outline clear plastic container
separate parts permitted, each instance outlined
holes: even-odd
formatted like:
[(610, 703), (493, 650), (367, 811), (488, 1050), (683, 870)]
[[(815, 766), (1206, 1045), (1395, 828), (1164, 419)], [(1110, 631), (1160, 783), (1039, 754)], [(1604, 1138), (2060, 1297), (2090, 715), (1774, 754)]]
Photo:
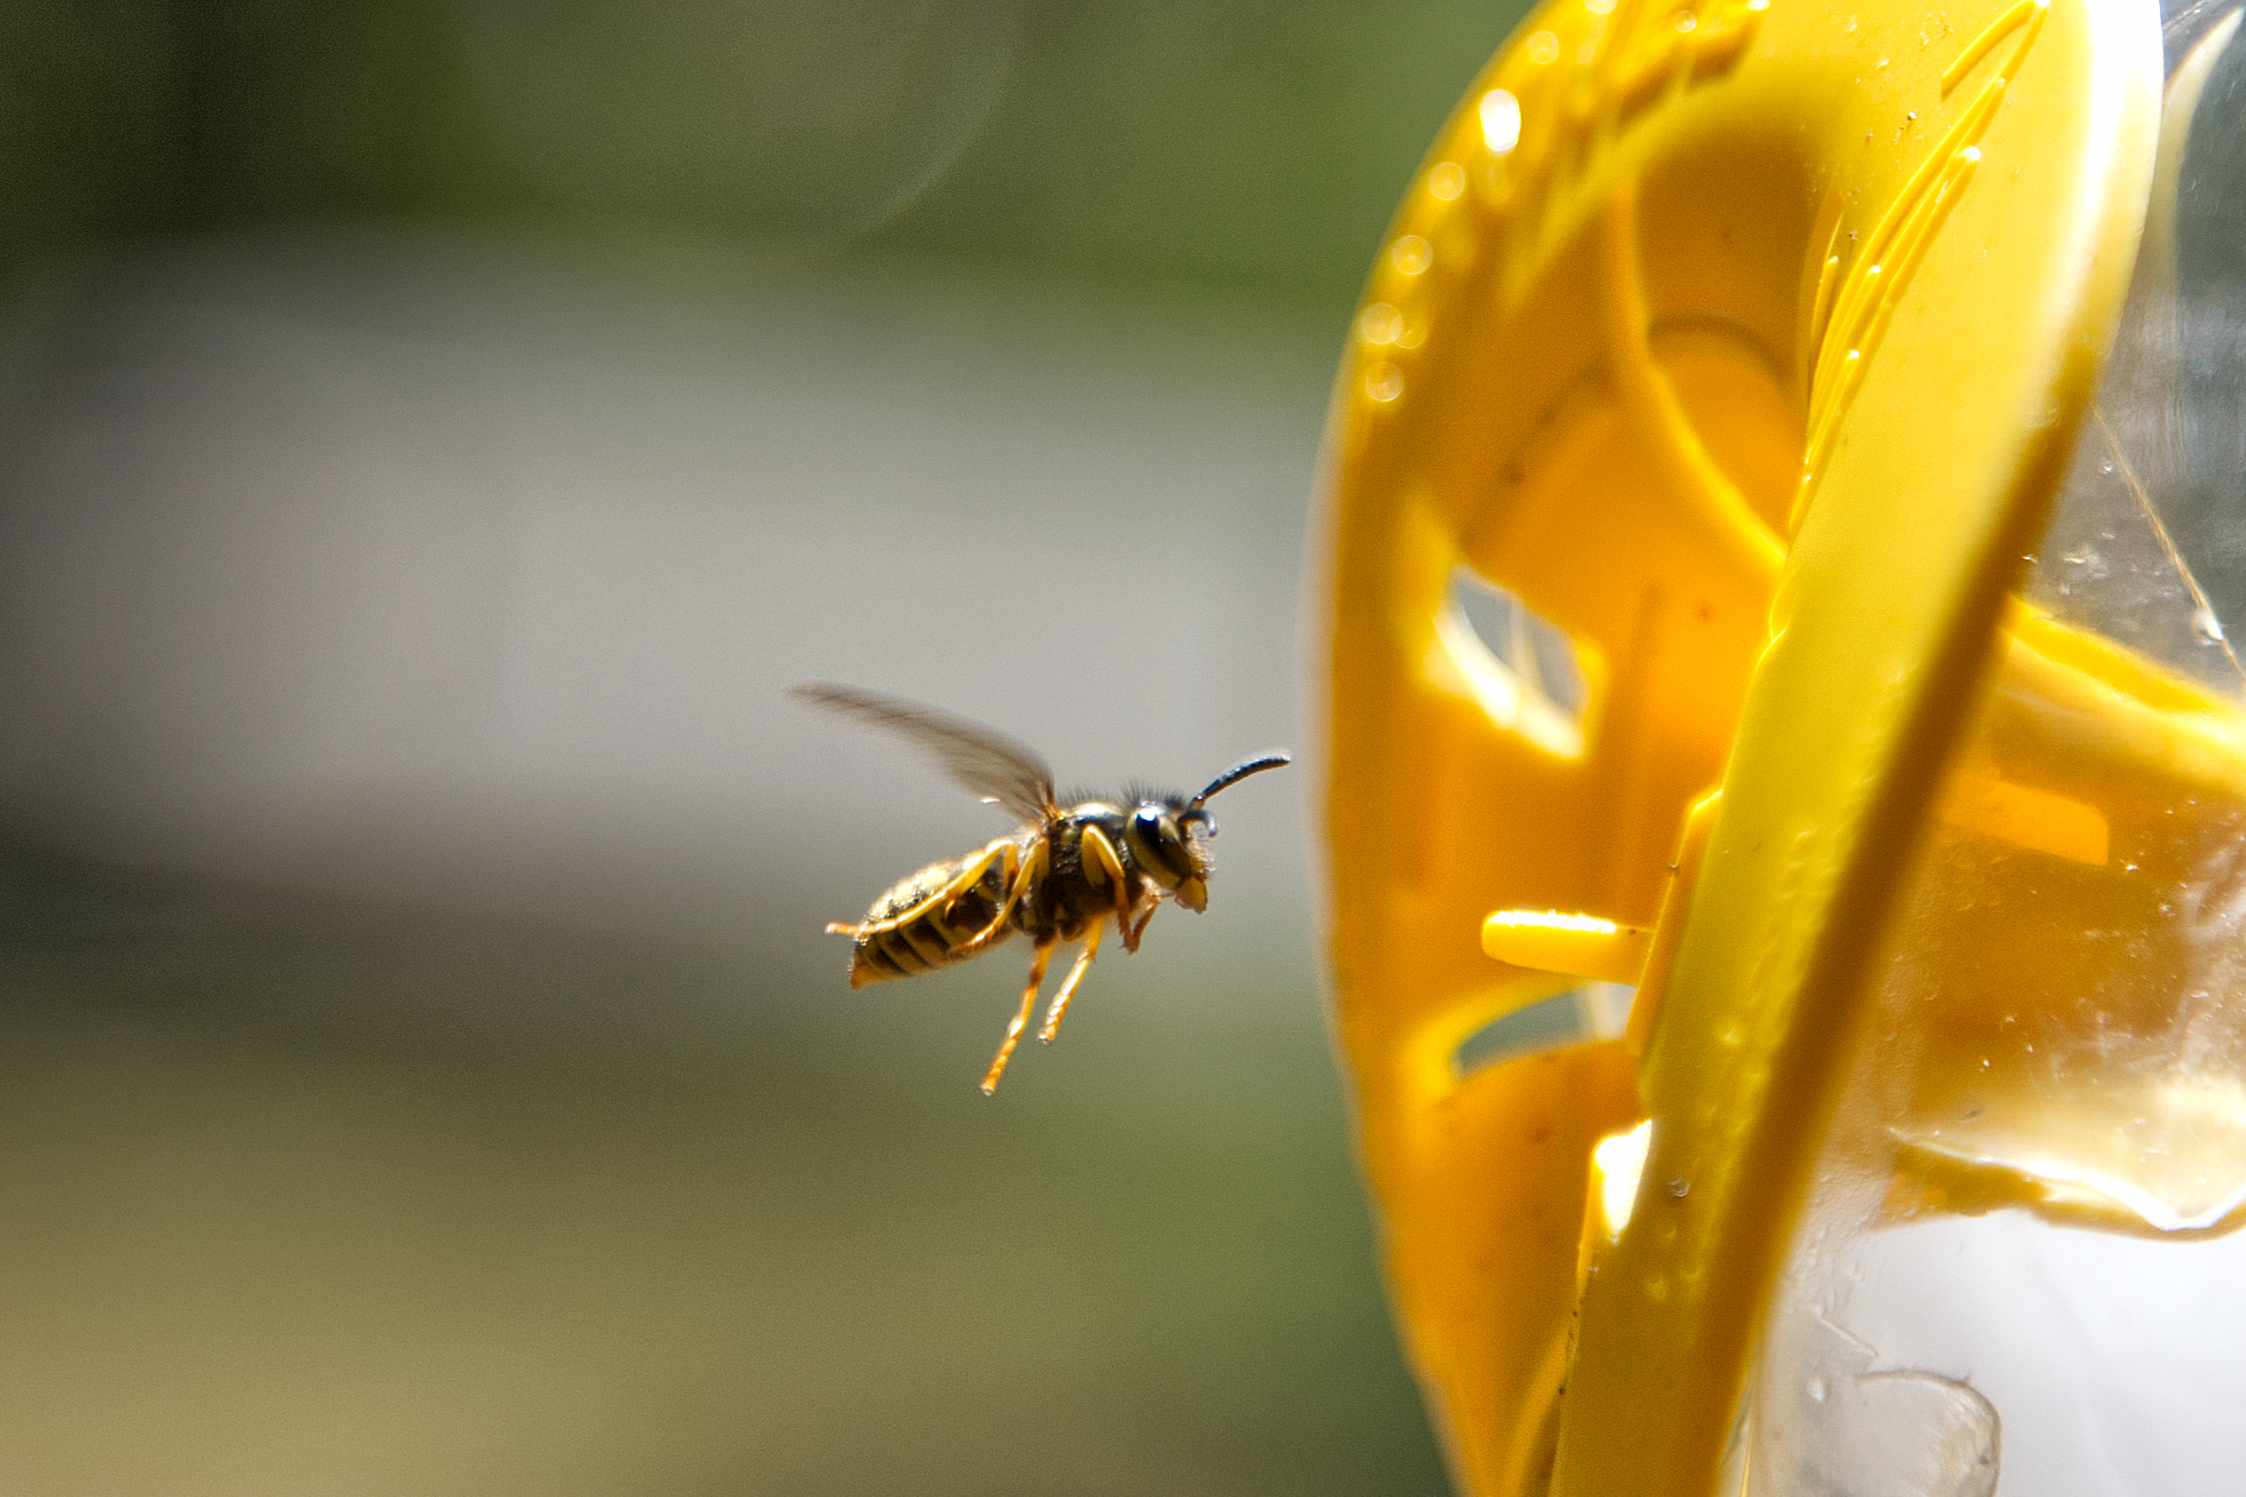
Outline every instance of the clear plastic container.
[[(1977, 782), (2064, 800), (2035, 819), (2084, 829), (2077, 846), (2025, 846), (1982, 820), (1946, 819), (1910, 873), (1883, 963), (1874, 1044), (1859, 1052), (1770, 1324), (1735, 1460), (1744, 1492), (1861, 1497), (2090, 1497), (2133, 1492), (2208, 1497), (2246, 1491), (2246, 1239), (2234, 1230), (2246, 1221), (2246, 796), (2212, 763), (2140, 778), (2124, 726), (2062, 721), (2034, 684), (2052, 657), (2000, 674), (1952, 773), (1953, 797)], [(2190, 4), (2165, 13), (2167, 85), (2151, 209), (2127, 308), (2070, 473), (2020, 593), (2029, 610), (2101, 637), (2233, 704), (2246, 704), (2246, 677), (2226, 626), (2246, 614), (2246, 74), (2238, 5)], [(2038, 642), (2015, 631), (2013, 661)]]

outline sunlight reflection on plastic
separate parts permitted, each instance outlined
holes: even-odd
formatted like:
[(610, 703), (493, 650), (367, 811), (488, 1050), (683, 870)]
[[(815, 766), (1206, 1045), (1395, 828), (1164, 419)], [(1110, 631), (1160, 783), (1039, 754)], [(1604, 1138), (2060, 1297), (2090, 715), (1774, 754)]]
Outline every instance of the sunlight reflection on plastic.
[(1618, 1238), (1630, 1221), (1638, 1188), (1649, 1150), (1652, 1123), (1649, 1119), (1626, 1131), (1606, 1136), (1593, 1148), (1593, 1160), (1596, 1189), (1608, 1237)]
[(1518, 99), (1506, 89), (1496, 88), (1484, 94), (1479, 102), (1478, 113), (1484, 142), (1491, 152), (1502, 155), (1511, 152), (1519, 143), (1522, 126), (1522, 112)]

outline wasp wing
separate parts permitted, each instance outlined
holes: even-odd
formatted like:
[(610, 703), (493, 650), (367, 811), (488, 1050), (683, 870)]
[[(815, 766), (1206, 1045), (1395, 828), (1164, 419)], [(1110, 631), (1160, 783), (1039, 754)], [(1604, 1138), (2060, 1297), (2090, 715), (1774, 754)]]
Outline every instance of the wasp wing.
[(901, 737), (929, 753), (955, 782), (986, 801), (993, 802), (1026, 821), (1047, 821), (1058, 816), (1051, 770), (1042, 757), (1022, 743), (995, 730), (933, 708), (855, 688), (829, 683), (806, 683), (791, 690), (798, 699), (868, 727)]

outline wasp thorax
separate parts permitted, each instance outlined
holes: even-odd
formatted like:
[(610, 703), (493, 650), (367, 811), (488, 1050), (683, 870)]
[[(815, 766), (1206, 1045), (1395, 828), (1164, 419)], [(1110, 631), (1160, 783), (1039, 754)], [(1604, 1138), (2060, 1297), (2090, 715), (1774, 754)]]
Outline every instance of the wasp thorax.
[(1162, 889), (1174, 896), (1181, 905), (1197, 912), (1205, 909), (1208, 863), (1194, 836), (1208, 825), (1206, 813), (1197, 811), (1179, 812), (1175, 807), (1154, 802), (1142, 802), (1131, 815), (1125, 830), (1126, 846), (1135, 864)]

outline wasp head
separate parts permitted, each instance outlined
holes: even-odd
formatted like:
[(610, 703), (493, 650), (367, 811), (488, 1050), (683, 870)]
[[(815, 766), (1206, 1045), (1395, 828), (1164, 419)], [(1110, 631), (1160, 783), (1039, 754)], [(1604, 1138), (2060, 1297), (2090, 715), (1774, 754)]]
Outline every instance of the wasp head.
[(1216, 777), (1202, 791), (1188, 799), (1172, 797), (1142, 798), (1137, 802), (1124, 833), (1127, 847), (1137, 866), (1163, 890), (1185, 908), (1199, 913), (1207, 907), (1207, 881), (1213, 865), (1207, 842), (1216, 835), (1216, 825), (1205, 804), (1212, 796), (1249, 775), (1289, 763), (1287, 754), (1265, 754), (1237, 764)]

